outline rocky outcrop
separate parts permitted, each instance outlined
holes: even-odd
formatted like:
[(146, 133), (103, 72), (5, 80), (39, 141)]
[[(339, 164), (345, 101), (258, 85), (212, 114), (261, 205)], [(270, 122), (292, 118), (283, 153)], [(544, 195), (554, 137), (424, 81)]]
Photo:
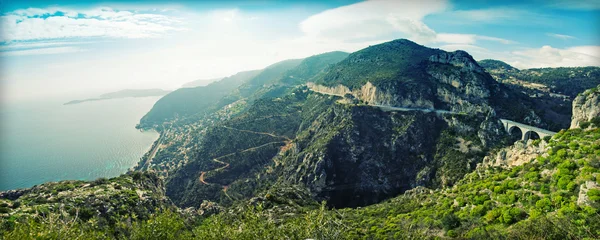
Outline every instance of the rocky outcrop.
[(573, 110), (572, 109), (573, 114), (570, 128), (578, 128), (582, 122), (587, 122), (591, 120), (596, 117), (600, 117), (600, 84), (597, 88), (590, 89), (579, 95), (575, 99), (572, 106)]
[(421, 93), (405, 94), (396, 94), (393, 92), (405, 92), (402, 89), (398, 90), (393, 87), (389, 88), (378, 88), (370, 82), (368, 82), (360, 88), (351, 91), (348, 87), (342, 85), (338, 85), (334, 87), (329, 87), (312, 83), (308, 83), (307, 86), (313, 91), (325, 94), (338, 96), (342, 97), (348, 94), (352, 95), (356, 99), (370, 105), (394, 106), (421, 108), (433, 108), (433, 102), (422, 97)]
[(548, 144), (544, 141), (540, 141), (538, 145), (531, 144), (532, 139), (526, 142), (524, 141), (517, 141), (514, 145), (499, 150), (496, 154), (489, 156), (484, 157), (483, 162), (477, 167), (488, 167), (492, 166), (497, 167), (505, 167), (507, 168), (515, 166), (519, 166), (536, 159), (539, 155), (547, 156), (547, 148)]
[(338, 85), (334, 87), (328, 87), (310, 82), (306, 84), (312, 91), (334, 96), (346, 97), (347, 94), (351, 94), (354, 98), (359, 100), (366, 104), (396, 107), (417, 108), (426, 108), (430, 109), (434, 107), (433, 101), (429, 100), (422, 92), (411, 92), (409, 88), (403, 89), (397, 89), (397, 87), (391, 86), (377, 87), (370, 82), (357, 89), (351, 90), (347, 87), (342, 85)]
[(480, 67), (474, 59), (466, 52), (461, 50), (457, 50), (457, 51), (449, 53), (447, 52), (443, 52), (439, 54), (431, 56), (428, 61), (446, 64), (450, 64), (454, 66), (460, 67), (467, 71), (471, 71), (480, 73), (484, 71), (482, 67)]
[(587, 181), (580, 185), (578, 197), (577, 204), (581, 206), (586, 205), (590, 205), (591, 202), (587, 193), (591, 189), (598, 189), (599, 187), (597, 183), (593, 181)]
[(313, 82), (307, 82), (307, 87), (313, 91), (325, 94), (338, 96), (342, 97), (346, 94), (352, 93), (352, 92), (348, 87), (341, 85), (342, 84), (333, 87), (329, 87), (317, 84), (311, 83)]

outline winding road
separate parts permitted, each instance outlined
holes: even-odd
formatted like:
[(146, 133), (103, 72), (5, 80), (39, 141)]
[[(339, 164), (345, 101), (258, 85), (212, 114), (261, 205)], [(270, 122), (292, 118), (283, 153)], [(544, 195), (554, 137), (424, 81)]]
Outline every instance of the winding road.
[[(207, 171), (202, 171), (199, 177), (199, 181), (204, 184), (209, 185), (214, 183), (206, 182), (205, 178), (207, 173), (212, 172), (224, 170), (230, 166), (230, 164), (226, 162), (221, 161), (220, 159), (224, 158), (240, 153), (251, 151), (270, 145), (278, 143), (288, 143), (292, 140), (285, 136), (279, 136), (272, 133), (263, 132), (259, 132), (248, 130), (234, 128), (226, 126), (219, 126), (221, 127), (229, 129), (238, 131), (270, 136), (275, 138), (286, 139), (283, 141), (278, 141), (270, 142), (257, 146), (224, 155), (212, 159), (212, 161), (219, 163), (224, 166)], [(223, 189), (222, 190), (228, 198), (232, 199), (227, 193), (229, 186), (227, 185), (222, 185)]]

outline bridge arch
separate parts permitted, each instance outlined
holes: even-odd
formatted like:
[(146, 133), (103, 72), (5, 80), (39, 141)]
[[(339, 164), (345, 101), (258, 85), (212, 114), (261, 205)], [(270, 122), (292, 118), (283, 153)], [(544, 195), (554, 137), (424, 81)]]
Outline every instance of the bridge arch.
[(526, 140), (530, 139), (534, 140), (536, 139), (540, 139), (540, 135), (535, 131), (533, 131), (529, 130), (531, 131), (526, 131), (524, 135), (524, 138), (522, 139)]
[(524, 139), (524, 131), (520, 128), (517, 126), (510, 126), (507, 131), (508, 131), (511, 141), (513, 142)]
[[(546, 136), (551, 136), (556, 133), (543, 129), (516, 122), (509, 120), (505, 119), (501, 119), (501, 123), (502, 122), (505, 129), (509, 134), (509, 135), (514, 136), (514, 139), (517, 140), (540, 139)], [(519, 139), (515, 138), (519, 137)]]

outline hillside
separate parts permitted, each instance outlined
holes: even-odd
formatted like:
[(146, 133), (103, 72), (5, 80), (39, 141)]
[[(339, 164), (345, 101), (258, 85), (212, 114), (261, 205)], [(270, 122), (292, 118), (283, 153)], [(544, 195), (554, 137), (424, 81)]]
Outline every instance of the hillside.
[[(580, 95), (572, 106), (574, 127), (550, 137), (514, 142), (499, 119), (503, 118), (541, 127), (548, 126), (548, 118), (537, 109), (538, 101), (519, 90), (496, 80), (465, 51), (449, 52), (428, 48), (406, 40), (397, 40), (365, 48), (354, 53), (333, 52), (316, 55), (300, 60), (284, 61), (262, 70), (224, 79), (204, 87), (180, 89), (164, 97), (142, 121), (141, 126), (161, 129), (161, 137), (130, 173), (111, 179), (100, 179), (92, 182), (70, 181), (44, 184), (28, 189), (0, 193), (0, 235), (6, 239), (39, 238), (166, 239), (535, 239), (595, 239), (600, 237), (598, 210), (600, 206), (600, 112), (596, 106), (599, 98), (597, 88)], [(487, 61), (481, 65), (509, 69), (500, 63)]]
[[(489, 91), (505, 91), (464, 52), (448, 53), (429, 49), (404, 40), (381, 44), (354, 53), (311, 78), (314, 82), (350, 80), (343, 69), (355, 69), (352, 64), (356, 62), (364, 67), (363, 76), (381, 76), (376, 72), (387, 71), (403, 76), (404, 71), (413, 72), (415, 67), (422, 68), (421, 76), (391, 78), (381, 77), (375, 84), (385, 82), (404, 88), (396, 92), (388, 85), (380, 85), (380, 89), (393, 99), (405, 98), (407, 94), (423, 92), (430, 95), (427, 100), (415, 101), (463, 114), (439, 115), (435, 113), (405, 112), (387, 112), (371, 106), (341, 102), (341, 98), (317, 93), (302, 85), (283, 85), (291, 90), (254, 101), (241, 114), (208, 127), (189, 161), (167, 177), (167, 194), (177, 205), (186, 207), (200, 204), (202, 200), (212, 200), (226, 205), (238, 200), (248, 199), (258, 192), (279, 183), (306, 186), (315, 199), (324, 200), (335, 207), (362, 206), (375, 203), (417, 186), (443, 187), (450, 186), (475, 167), (488, 149), (496, 148), (505, 143), (507, 137), (493, 107), (488, 100)], [(377, 54), (383, 54), (392, 60), (395, 53), (389, 49), (396, 49), (399, 54), (413, 51), (420, 53), (431, 51), (433, 57), (421, 57), (421, 62), (411, 63), (406, 66), (394, 61), (387, 67), (374, 63), (373, 71), (366, 64), (371, 62), (365, 55), (378, 59)], [(389, 101), (382, 104), (411, 107), (408, 101)], [(453, 81), (461, 86), (468, 86), (466, 93), (446, 81)], [(532, 113), (526, 106), (511, 104), (513, 108)], [(458, 143), (470, 146), (466, 151), (455, 147)], [(347, 201), (348, 196), (354, 196), (355, 200)], [(358, 94), (358, 99), (364, 102), (365, 98)], [(358, 190), (347, 186), (361, 186)], [(414, 83), (407, 85), (403, 79)], [(506, 111), (500, 104), (499, 111)], [(507, 97), (514, 93), (506, 92)]]
[(182, 88), (192, 88), (196, 87), (205, 86), (211, 83), (219, 81), (223, 79), (224, 78), (215, 78), (211, 79), (200, 79), (186, 83), (182, 85)]
[(486, 59), (484, 60), (478, 61), (478, 64), (482, 67), (489, 71), (503, 71), (510, 72), (519, 71), (519, 69), (515, 68), (512, 66), (504, 62), (497, 60), (490, 59)]
[(529, 96), (529, 98), (538, 114), (548, 124), (547, 128), (556, 131), (569, 127), (572, 113), (571, 108), (572, 102), (576, 95), (586, 90), (600, 84), (600, 68), (596, 67), (560, 68), (528, 69), (519, 70), (501, 61), (495, 60), (483, 60), (478, 62), (483, 67), (498, 81), (502, 83), (509, 88), (516, 92), (521, 92)]
[[(600, 237), (598, 210), (600, 206), (600, 185), (598, 174), (600, 170), (600, 125), (588, 130), (576, 129), (562, 131), (551, 139), (539, 140), (529, 143), (544, 149), (542, 153), (531, 157), (521, 165), (504, 167), (481, 166), (475, 171), (466, 175), (451, 188), (434, 190), (419, 187), (381, 203), (362, 208), (329, 209), (312, 200), (307, 191), (300, 187), (278, 185), (247, 201), (238, 202), (226, 211), (221, 206), (205, 201), (194, 211), (182, 211), (176, 214), (171, 210), (162, 210), (150, 215), (147, 221), (132, 220), (131, 224), (118, 224), (128, 218), (116, 218), (118, 229), (89, 219), (84, 226), (75, 213), (59, 215), (55, 208), (49, 208), (44, 215), (32, 214), (31, 210), (15, 216), (14, 211), (23, 211), (22, 203), (37, 209), (48, 204), (38, 201), (27, 204), (23, 196), (35, 196), (40, 190), (31, 191), (18, 198), (1, 195), (3, 217), (0, 221), (3, 237), (10, 239), (29, 238), (33, 232), (39, 237), (53, 238), (85, 235), (89, 239), (110, 238), (155, 239), (270, 239), (277, 238), (354, 239), (358, 238), (375, 239), (423, 239), (452, 238), (531, 239), (594, 239)], [(106, 181), (96, 181), (96, 186), (113, 188), (128, 181), (139, 181), (122, 177)], [(65, 182), (59, 185), (46, 184), (39, 186), (51, 197), (51, 190), (70, 182)], [(70, 196), (73, 189), (60, 187), (59, 196)], [(45, 201), (66, 201), (44, 197)], [(103, 216), (92, 214), (92, 219)]]
[(229, 93), (241, 85), (259, 74), (262, 70), (254, 70), (239, 73), (202, 87), (188, 88), (182, 88), (174, 91), (168, 94), (156, 102), (152, 109), (141, 119), (138, 128), (151, 128), (178, 117), (182, 118), (197, 115), (201, 115), (209, 112), (213, 109), (220, 107), (215, 104)]
[(549, 68), (517, 69), (501, 61), (495, 60), (483, 60), (478, 62), (483, 67), (490, 72), (492, 76), (499, 81), (510, 84), (517, 85), (521, 85), (527, 88), (540, 90), (568, 96), (572, 99), (585, 90), (597, 86), (600, 82), (600, 67), (569, 67)]

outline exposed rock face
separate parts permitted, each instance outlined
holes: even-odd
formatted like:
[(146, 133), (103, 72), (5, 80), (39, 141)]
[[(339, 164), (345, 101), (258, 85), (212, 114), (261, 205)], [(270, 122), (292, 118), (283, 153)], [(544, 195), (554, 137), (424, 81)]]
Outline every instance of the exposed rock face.
[(577, 204), (581, 206), (582, 205), (590, 205), (590, 201), (588, 196), (587, 193), (590, 189), (598, 189), (598, 184), (595, 183), (597, 182), (591, 181), (587, 181), (581, 185), (580, 188), (578, 196)]
[(463, 68), (469, 71), (479, 72), (480, 73), (484, 71), (482, 67), (480, 67), (477, 63), (467, 52), (460, 50), (450, 53), (445, 52), (432, 56), (428, 59), (432, 62), (435, 62), (454, 65), (455, 66)]
[(343, 97), (345, 94), (352, 93), (352, 91), (347, 87), (342, 85), (338, 85), (334, 87), (330, 87), (324, 86), (310, 82), (308, 82), (307, 85), (312, 91), (319, 92), (321, 93)]
[[(294, 148), (283, 154), (278, 175), (283, 177), (283, 181), (292, 184), (302, 184), (308, 187), (311, 193), (319, 200), (327, 200), (328, 204), (337, 207), (351, 207), (368, 205), (398, 194), (417, 186), (430, 186), (438, 184), (451, 185), (457, 178), (454, 174), (458, 171), (468, 172), (482, 156), (472, 153), (483, 146), (480, 141), (469, 142), (469, 153), (462, 152), (455, 145), (458, 140), (449, 142), (442, 140), (442, 132), (446, 131), (453, 132), (451, 136), (464, 137), (473, 136), (473, 131), (483, 124), (494, 130), (484, 134), (488, 139), (495, 138), (496, 129), (500, 136), (505, 136), (502, 126), (484, 118), (477, 118), (465, 121), (466, 116), (439, 116), (434, 113), (408, 112), (384, 112), (377, 108), (366, 106), (355, 106), (339, 105), (322, 114), (307, 131), (299, 135)], [(449, 167), (448, 162), (460, 161), (457, 169)], [(447, 157), (453, 154), (465, 156), (458, 160)]]
[(502, 141), (506, 135), (502, 122), (492, 114), (494, 113), (490, 111), (490, 113), (480, 125), (477, 134), (481, 142), (484, 147), (490, 147), (496, 145)]
[(369, 105), (377, 105), (397, 107), (418, 108), (434, 108), (434, 103), (429, 99), (430, 92), (417, 92), (411, 91), (408, 87), (405, 89), (398, 89), (394, 86), (381, 87), (377, 87), (370, 82), (368, 82), (360, 88), (351, 91), (348, 87), (342, 85), (338, 85), (334, 87), (329, 87), (309, 82), (307, 86), (313, 91), (330, 95), (343, 96), (347, 94), (351, 94), (357, 99)]
[(588, 121), (595, 117), (600, 117), (600, 85), (593, 89), (588, 90), (581, 94), (577, 96), (573, 102), (573, 114), (570, 128), (575, 128), (579, 127), (580, 123)]
[(548, 154), (546, 153), (548, 144), (544, 141), (540, 141), (538, 145), (536, 146), (530, 143), (531, 139), (527, 142), (523, 141), (518, 141), (513, 145), (509, 147), (501, 149), (495, 156), (486, 156), (480, 166), (485, 167), (493, 166), (502, 167), (508, 167), (519, 166), (536, 159), (536, 157), (542, 155), (544, 156)]

